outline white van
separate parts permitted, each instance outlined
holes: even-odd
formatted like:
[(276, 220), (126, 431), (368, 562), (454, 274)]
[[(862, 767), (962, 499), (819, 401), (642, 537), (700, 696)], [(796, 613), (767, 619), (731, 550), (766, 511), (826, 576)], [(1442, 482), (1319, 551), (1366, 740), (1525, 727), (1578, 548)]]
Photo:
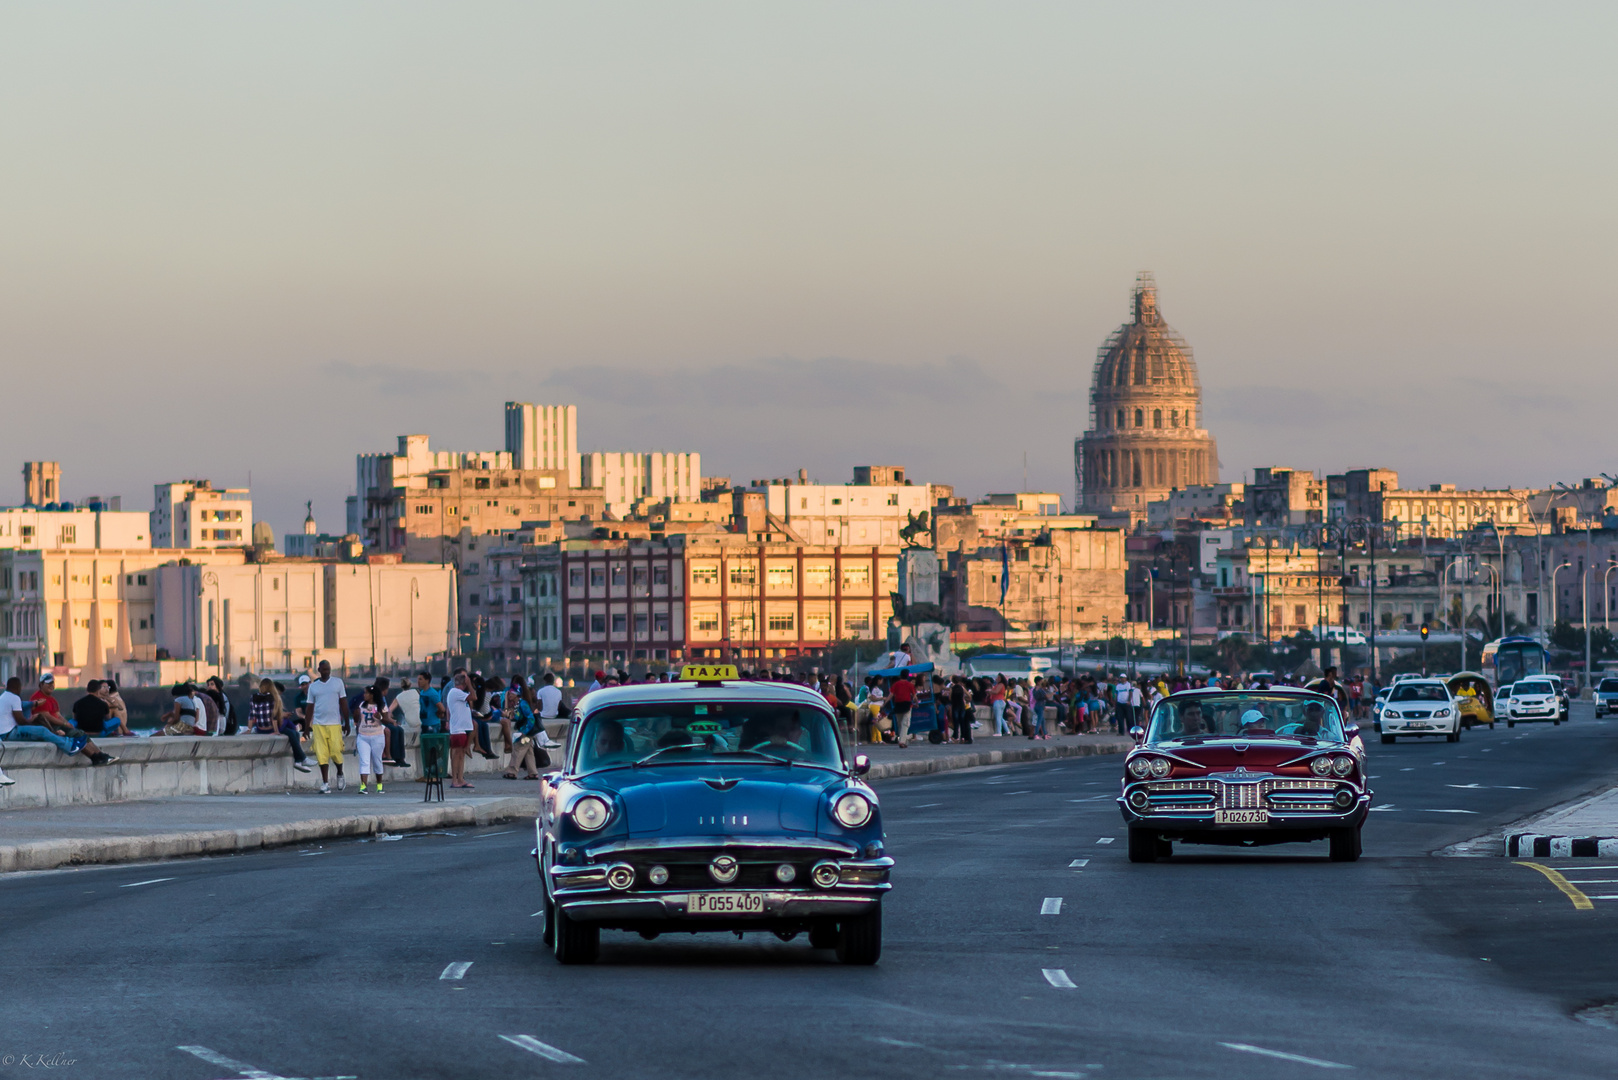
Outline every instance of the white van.
[(1015, 679), (1031, 680), (1036, 677), (1042, 677), (1053, 668), (1053, 662), (1049, 657), (1005, 654), (983, 654), (962, 662), (962, 672), (970, 677), (986, 677), (991, 679), (1003, 674), (1008, 680)]

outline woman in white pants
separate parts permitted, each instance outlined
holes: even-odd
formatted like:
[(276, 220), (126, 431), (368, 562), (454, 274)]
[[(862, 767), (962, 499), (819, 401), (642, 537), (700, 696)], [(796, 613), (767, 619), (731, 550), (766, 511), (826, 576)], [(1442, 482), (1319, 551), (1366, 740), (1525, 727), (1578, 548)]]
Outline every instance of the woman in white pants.
[(386, 728), (383, 722), (382, 702), (375, 685), (365, 687), (359, 712), (356, 736), (356, 751), (359, 759), (361, 779), (359, 794), (368, 794), (367, 782), (369, 774), (376, 777), (376, 793), (383, 793), (383, 762), (386, 744)]

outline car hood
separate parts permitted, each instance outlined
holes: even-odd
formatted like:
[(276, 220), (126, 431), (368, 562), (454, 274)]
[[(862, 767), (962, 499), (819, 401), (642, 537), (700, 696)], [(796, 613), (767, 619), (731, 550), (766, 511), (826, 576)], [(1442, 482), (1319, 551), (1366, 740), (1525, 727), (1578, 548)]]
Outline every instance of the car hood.
[(815, 835), (821, 821), (827, 791), (846, 785), (847, 778), (835, 772), (798, 766), (791, 768), (709, 764), (612, 771), (588, 777), (588, 787), (616, 793), (630, 839), (701, 836), (778, 835), (782, 832)]
[(1240, 768), (1250, 772), (1267, 772), (1285, 763), (1294, 762), (1317, 751), (1348, 748), (1345, 744), (1327, 741), (1310, 743), (1297, 740), (1256, 738), (1252, 739), (1222, 739), (1186, 745), (1171, 742), (1147, 746), (1145, 750), (1199, 765), (1212, 771), (1228, 771)]

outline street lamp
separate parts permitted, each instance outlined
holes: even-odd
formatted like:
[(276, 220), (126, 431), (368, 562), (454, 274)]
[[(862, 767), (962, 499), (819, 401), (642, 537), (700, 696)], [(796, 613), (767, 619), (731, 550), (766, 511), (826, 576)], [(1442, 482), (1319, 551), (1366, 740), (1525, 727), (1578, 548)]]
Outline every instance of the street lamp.
[(417, 578), (413, 577), (410, 580), (409, 605), (409, 639), (408, 648), (409, 662), (411, 669), (415, 668), (413, 645), (414, 647), (414, 619), (413, 612), (415, 600), (419, 597), (419, 587)]
[(1553, 631), (1557, 623), (1557, 612), (1556, 575), (1562, 569), (1567, 568), (1571, 568), (1572, 564), (1569, 562), (1563, 562), (1552, 570), (1551, 579), (1551, 619), (1552, 629)]
[(1506, 630), (1504, 594), (1504, 555), (1503, 536), (1498, 526), (1494, 521), (1490, 520), (1486, 523), (1496, 536), (1499, 555), (1498, 569), (1495, 576), (1500, 617), (1500, 635), (1502, 639), (1506, 636)]
[(1505, 637), (1504, 626), (1503, 597), (1503, 576), (1497, 568), (1484, 563), (1480, 562), (1480, 569), (1486, 571), (1492, 575), (1495, 588), (1501, 608), (1501, 637)]
[(1608, 580), (1614, 569), (1618, 569), (1618, 562), (1611, 562), (1605, 572), (1603, 578), (1604, 622), (1604, 627), (1610, 635), (1610, 585)]

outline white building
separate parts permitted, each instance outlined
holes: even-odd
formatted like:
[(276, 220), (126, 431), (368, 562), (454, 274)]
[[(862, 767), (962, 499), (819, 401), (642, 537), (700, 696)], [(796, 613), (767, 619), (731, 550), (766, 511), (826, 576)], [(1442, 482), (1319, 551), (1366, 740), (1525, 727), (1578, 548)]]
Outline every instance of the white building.
[(80, 509), (68, 510), (43, 510), (32, 507), (0, 508), (0, 549), (40, 550), (45, 549), (78, 550), (101, 548), (151, 548), (149, 514), (142, 512)]
[(529, 403), (505, 402), (505, 445), (517, 468), (567, 470), (569, 487), (594, 486), (581, 483), (581, 466), (577, 437), (577, 407), (536, 405)]
[(356, 495), (349, 496), (346, 509), (346, 533), (364, 536), (365, 521), (376, 518), (377, 504), (392, 504), (397, 492), (412, 488), (426, 489), (429, 471), (465, 469), (483, 470), (512, 469), (513, 454), (500, 451), (476, 452), (434, 451), (430, 449), (428, 435), (398, 435), (398, 452), (393, 454), (361, 454), (356, 457)]
[(932, 512), (938, 495), (932, 485), (827, 485), (779, 482), (752, 486), (747, 491), (764, 495), (764, 509), (803, 543), (818, 545), (897, 545), (902, 542), (898, 533), (913, 519)]
[(594, 452), (583, 456), (581, 474), (584, 488), (601, 488), (604, 492), (608, 510), (618, 517), (625, 517), (637, 501), (669, 499), (680, 502), (697, 502), (701, 496), (701, 476), (700, 453), (674, 453)]
[(187, 480), (154, 485), (154, 508), (150, 516), (151, 546), (166, 548), (174, 547), (211, 549), (248, 546), (252, 541), (252, 497), (247, 489), (215, 489), (209, 480)]

